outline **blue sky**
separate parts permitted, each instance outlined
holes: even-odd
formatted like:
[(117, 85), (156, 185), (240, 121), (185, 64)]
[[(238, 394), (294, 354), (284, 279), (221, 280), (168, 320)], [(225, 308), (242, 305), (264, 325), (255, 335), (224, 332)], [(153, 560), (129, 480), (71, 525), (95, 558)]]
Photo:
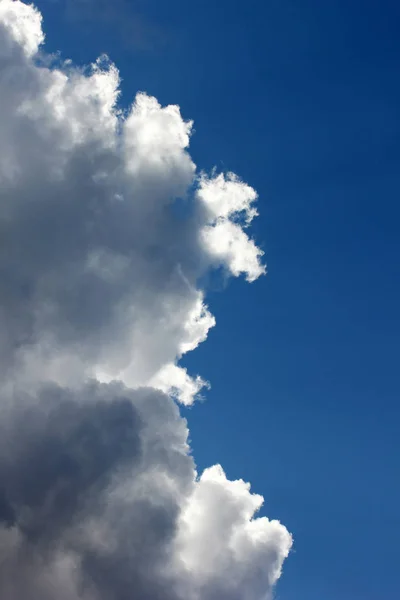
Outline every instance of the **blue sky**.
[(340, 0), (249, 0), (243, 3), (227, 0), (120, 2), (115, 15), (84, 22), (60, 9), (60, 3), (41, 0), (36, 3), (43, 12), (49, 47), (82, 64), (106, 51), (122, 71), (124, 102), (129, 102), (138, 89), (154, 94), (162, 103), (179, 103), (184, 116), (196, 122), (190, 152), (199, 166), (233, 170), (258, 190), (260, 215), (252, 232), (267, 254), (268, 276), (250, 286), (240, 281), (230, 281), (228, 295), (216, 287), (208, 299), (218, 324), (206, 343), (184, 361), (187, 366), (212, 382), (206, 401), (188, 411), (194, 453), (200, 468), (220, 461), (230, 477), (245, 477), (266, 499), (266, 514), (281, 519), (295, 535), (295, 550), (287, 562), (276, 595), (281, 600), (371, 600), (398, 597), (399, 477), (399, 372), (400, 238), (398, 234), (400, 173), (399, 3), (390, 0), (355, 2)]

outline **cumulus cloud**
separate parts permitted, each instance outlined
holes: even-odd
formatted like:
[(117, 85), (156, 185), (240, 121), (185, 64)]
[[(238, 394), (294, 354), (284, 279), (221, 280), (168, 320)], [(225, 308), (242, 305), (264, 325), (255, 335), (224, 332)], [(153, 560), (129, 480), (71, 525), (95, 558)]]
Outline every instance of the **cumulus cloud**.
[(91, 382), (77, 392), (49, 384), (35, 395), (15, 394), (2, 417), (1, 429), (0, 496), (0, 595), (4, 600), (22, 598), (34, 600), (61, 597), (68, 599), (105, 598), (180, 598), (174, 589), (180, 582), (179, 564), (174, 562), (173, 548), (181, 504), (194, 485), (192, 461), (187, 452), (187, 428), (172, 400), (153, 389), (128, 390), (117, 384), (98, 384)]
[(254, 517), (263, 502), (243, 481), (230, 482), (219, 465), (198, 476), (187, 442), (187, 426), (174, 400), (190, 405), (208, 383), (199, 375), (191, 375), (178, 364), (181, 357), (204, 341), (215, 322), (199, 284), (208, 270), (216, 266), (252, 282), (263, 273), (262, 253), (245, 231), (255, 216), (256, 192), (232, 174), (198, 175), (188, 150), (193, 123), (183, 120), (178, 106), (161, 107), (157, 100), (140, 92), (127, 112), (118, 108), (119, 73), (105, 56), (84, 70), (68, 62), (53, 65), (43, 52), (42, 17), (37, 9), (20, 1), (0, 0), (0, 375), (0, 596), (6, 600), (61, 598), (66, 600), (147, 599), (267, 599), (291, 546), (291, 536), (279, 522)]

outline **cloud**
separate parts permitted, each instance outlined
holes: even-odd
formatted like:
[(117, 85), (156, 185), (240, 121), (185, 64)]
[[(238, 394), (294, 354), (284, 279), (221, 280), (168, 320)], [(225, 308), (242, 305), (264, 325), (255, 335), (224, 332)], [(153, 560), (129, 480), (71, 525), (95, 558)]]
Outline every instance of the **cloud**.
[(245, 230), (255, 215), (256, 192), (232, 174), (198, 175), (188, 150), (193, 123), (183, 120), (177, 106), (161, 107), (157, 100), (140, 92), (126, 113), (118, 108), (119, 74), (105, 56), (84, 70), (69, 63), (51, 66), (41, 47), (43, 40), (40, 14), (34, 7), (18, 1), (2, 0), (0, 9), (0, 398), (0, 597), (5, 600), (61, 598), (67, 600), (139, 599), (206, 600), (240, 598), (254, 600), (268, 597), (291, 546), (291, 537), (281, 523), (254, 516), (263, 502), (243, 481), (230, 482), (220, 467), (213, 467), (198, 477), (187, 441), (187, 425), (173, 399), (189, 405), (208, 383), (199, 375), (191, 375), (179, 365), (179, 359), (204, 341), (215, 322), (199, 283), (210, 269), (221, 266), (228, 274), (254, 280), (264, 272), (260, 252)]
[(54, 598), (55, 590), (62, 589), (65, 599), (141, 598), (201, 599), (262, 599), (280, 574), (280, 569), (291, 543), (290, 535), (279, 522), (252, 518), (262, 504), (262, 497), (250, 493), (249, 485), (241, 481), (229, 482), (220, 466), (213, 466), (198, 479), (187, 443), (188, 428), (171, 398), (151, 388), (129, 390), (119, 383), (105, 384), (90, 381), (79, 392), (49, 384), (35, 395), (14, 394), (3, 411), (1, 420), (0, 505), (0, 596), (6, 600), (22, 597), (26, 600)]
[[(68, 582), (64, 592), (66, 598), (178, 598), (172, 590), (178, 579), (177, 567), (172, 560), (174, 539), (181, 502), (193, 487), (193, 463), (187, 451), (187, 428), (174, 403), (166, 396), (152, 389), (128, 390), (117, 384), (106, 385), (91, 382), (77, 392), (49, 384), (33, 397), (26, 394), (14, 396), (10, 404), (13, 408), (2, 415), (0, 478), (1, 482), (0, 541), (0, 594), (2, 598), (49, 599)], [(171, 595), (163, 591), (163, 586), (171, 587)]]

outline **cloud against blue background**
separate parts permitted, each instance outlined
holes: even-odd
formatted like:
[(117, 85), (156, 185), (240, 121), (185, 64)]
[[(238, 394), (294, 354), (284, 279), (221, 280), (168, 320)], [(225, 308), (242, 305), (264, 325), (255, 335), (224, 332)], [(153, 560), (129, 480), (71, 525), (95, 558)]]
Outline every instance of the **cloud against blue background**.
[(96, 600), (112, 598), (231, 599), (257, 600), (269, 596), (293, 541), (281, 523), (253, 517), (264, 501), (241, 480), (229, 481), (218, 464), (198, 476), (187, 441), (188, 429), (173, 399), (190, 405), (206, 382), (182, 369), (178, 359), (204, 341), (215, 320), (205, 303), (205, 292), (198, 284), (209, 269), (219, 268), (252, 281), (263, 273), (262, 254), (246, 231), (255, 215), (256, 192), (233, 174), (198, 175), (187, 150), (193, 123), (182, 120), (178, 106), (162, 107), (155, 98), (140, 93), (127, 113), (118, 110), (119, 74), (104, 56), (85, 70), (76, 68), (68, 61), (60, 64), (39, 50), (44, 40), (39, 11), (21, 2), (5, 0), (0, 5), (0, 163), (1, 193), (0, 314), (1, 395), (0, 430), (0, 595), (4, 600), (50, 598)]

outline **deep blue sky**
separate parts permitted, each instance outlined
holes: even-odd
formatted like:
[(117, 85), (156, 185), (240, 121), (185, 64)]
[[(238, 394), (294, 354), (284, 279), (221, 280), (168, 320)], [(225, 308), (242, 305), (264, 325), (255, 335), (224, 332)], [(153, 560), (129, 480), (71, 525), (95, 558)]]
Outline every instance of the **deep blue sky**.
[(101, 14), (83, 24), (76, 14), (67, 16), (56, 1), (40, 0), (50, 50), (58, 49), (79, 63), (91, 61), (101, 52), (107, 52), (121, 70), (125, 103), (139, 88), (157, 96), (162, 103), (180, 103), (184, 116), (195, 120), (196, 134), (192, 141), (192, 155), (199, 166), (234, 170), (259, 191), (261, 215), (253, 231), (266, 252), (269, 275), (250, 286), (240, 281), (231, 281), (225, 293), (215, 290), (208, 299), (218, 322), (208, 341), (185, 361), (213, 383), (205, 402), (188, 411), (195, 456), (200, 468), (221, 461), (230, 478), (244, 476), (266, 499), (266, 515), (280, 518), (295, 535), (295, 550), (286, 564), (276, 595), (281, 600), (394, 600), (400, 596), (398, 577), (400, 522), (399, 432), (400, 260), (399, 209), (400, 187), (400, 3), (396, 0), (261, 0), (156, 0), (115, 2), (119, 10), (102, 21)]

